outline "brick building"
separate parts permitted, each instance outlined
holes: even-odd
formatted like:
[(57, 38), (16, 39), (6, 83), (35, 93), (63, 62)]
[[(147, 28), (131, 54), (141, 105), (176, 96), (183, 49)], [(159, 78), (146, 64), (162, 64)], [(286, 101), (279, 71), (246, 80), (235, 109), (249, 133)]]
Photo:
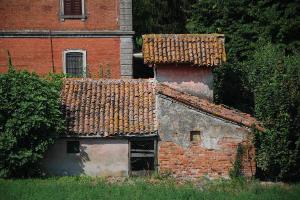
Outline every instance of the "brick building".
[(30, 71), (34, 71), (41, 75), (51, 72), (59, 73), (64, 72), (74, 76), (91, 77), (132, 78), (132, 37), (134, 33), (132, 30), (132, 4), (131, 0), (21, 0), (0, 0), (0, 12), (1, 16), (0, 27), (0, 72), (7, 71), (7, 51), (9, 51), (13, 59), (13, 63), (17, 69), (26, 69)]
[(247, 177), (255, 174), (255, 163), (254, 156), (255, 150), (252, 143), (251, 126), (263, 130), (256, 119), (247, 114), (234, 110), (229, 109), (221, 105), (216, 105), (206, 100), (175, 89), (163, 83), (158, 83), (152, 79), (119, 79), (115, 80), (101, 79), (66, 79), (63, 84), (61, 101), (67, 124), (67, 132), (51, 146), (44, 159), (42, 165), (48, 173), (56, 175), (76, 175), (83, 174), (95, 176), (127, 176), (133, 174), (141, 174), (150, 173), (155, 169), (162, 173), (167, 172), (181, 179), (196, 179), (206, 175), (211, 178), (227, 177), (236, 159), (237, 149), (240, 145), (244, 150), (241, 156), (242, 162), (242, 170)]

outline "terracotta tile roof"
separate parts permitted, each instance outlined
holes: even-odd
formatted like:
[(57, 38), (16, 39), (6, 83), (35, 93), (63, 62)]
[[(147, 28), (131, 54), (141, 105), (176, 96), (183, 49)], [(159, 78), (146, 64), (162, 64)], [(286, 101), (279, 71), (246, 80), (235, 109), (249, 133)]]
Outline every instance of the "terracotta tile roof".
[(201, 66), (217, 66), (226, 61), (226, 57), (224, 43), (224, 34), (151, 34), (149, 35), (143, 35), (143, 48), (144, 64), (156, 64), (179, 63), (186, 63)]
[(61, 95), (61, 100), (62, 108), (67, 120), (68, 134), (87, 135), (96, 135), (104, 137), (118, 135), (143, 135), (156, 134), (155, 93), (154, 83), (150, 80), (102, 80), (80, 79), (65, 79)]
[(261, 131), (265, 131), (263, 127), (255, 118), (250, 115), (233, 109), (229, 109), (225, 107), (222, 105), (217, 105), (210, 102), (204, 99), (182, 92), (179, 91), (167, 85), (163, 84), (158, 84), (156, 87), (157, 93), (162, 94), (178, 101), (195, 108), (201, 110), (214, 116), (216, 116), (236, 123), (250, 128), (253, 127)]

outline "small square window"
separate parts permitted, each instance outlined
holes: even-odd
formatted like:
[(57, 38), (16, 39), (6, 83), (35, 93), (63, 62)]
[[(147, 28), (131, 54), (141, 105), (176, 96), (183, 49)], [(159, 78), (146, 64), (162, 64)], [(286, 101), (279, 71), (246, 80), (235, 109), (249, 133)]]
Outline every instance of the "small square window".
[(190, 134), (190, 141), (195, 142), (200, 142), (201, 138), (201, 132), (199, 131), (191, 131)]
[(78, 141), (67, 141), (67, 153), (79, 153), (80, 151), (80, 147), (79, 149), (80, 145), (80, 142)]

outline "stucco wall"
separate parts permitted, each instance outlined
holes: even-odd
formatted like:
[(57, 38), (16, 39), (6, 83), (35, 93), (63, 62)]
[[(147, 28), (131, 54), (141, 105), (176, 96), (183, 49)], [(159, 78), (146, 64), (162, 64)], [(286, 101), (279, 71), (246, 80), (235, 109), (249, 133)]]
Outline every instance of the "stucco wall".
[[(161, 172), (166, 171), (171, 171), (174, 176), (181, 178), (198, 178), (206, 175), (213, 178), (220, 177), (228, 177), (236, 157), (237, 147), (240, 143), (244, 150), (243, 159), (243, 171), (246, 176), (251, 176), (255, 173), (254, 148), (251, 142), (251, 135), (248, 129), (209, 115), (198, 110), (196, 110), (178, 102), (173, 101), (162, 95), (157, 96), (158, 108), (158, 120), (159, 124), (158, 129), (160, 137), (158, 154), (159, 168)], [(190, 142), (190, 131), (200, 131), (200, 142)]]
[(213, 100), (213, 80), (212, 69), (207, 67), (203, 67), (187, 65), (178, 65), (172, 64), (174, 65), (158, 65), (156, 68), (156, 78), (158, 82), (166, 83), (179, 90), (184, 91), (189, 93), (209, 100)]
[(42, 165), (45, 171), (52, 175), (79, 175), (83, 174), (93, 176), (128, 176), (128, 140), (124, 140), (100, 139), (93, 138), (89, 139), (79, 139), (80, 143), (80, 153), (76, 154), (68, 154), (66, 148), (67, 150), (66, 141), (75, 141), (71, 139), (60, 139), (52, 146), (51, 146), (46, 154), (45, 158), (42, 162)]

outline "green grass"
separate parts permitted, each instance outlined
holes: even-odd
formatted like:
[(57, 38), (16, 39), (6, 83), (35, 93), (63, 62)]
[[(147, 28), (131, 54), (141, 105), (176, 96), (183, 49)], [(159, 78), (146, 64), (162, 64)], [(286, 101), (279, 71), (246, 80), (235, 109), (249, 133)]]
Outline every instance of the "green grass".
[(77, 200), (84, 199), (111, 199), (109, 200), (120, 199), (124, 200), (128, 199), (133, 200), (147, 199), (151, 200), (162, 199), (198, 199), (261, 199), (286, 199), (288, 200), (299, 199), (300, 195), (300, 184), (296, 185), (283, 185), (263, 186), (257, 182), (241, 180), (229, 181), (222, 180), (214, 181), (203, 181), (197, 186), (191, 183), (177, 184), (174, 180), (168, 179), (163, 179), (147, 178), (149, 179), (133, 178), (127, 179), (120, 182), (114, 181), (107, 181), (101, 178), (79, 177), (63, 177), (59, 178), (39, 179), (9, 180), (0, 179), (0, 199), (6, 200), (17, 199), (32, 200), (65, 199), (63, 200), (73, 199)]

